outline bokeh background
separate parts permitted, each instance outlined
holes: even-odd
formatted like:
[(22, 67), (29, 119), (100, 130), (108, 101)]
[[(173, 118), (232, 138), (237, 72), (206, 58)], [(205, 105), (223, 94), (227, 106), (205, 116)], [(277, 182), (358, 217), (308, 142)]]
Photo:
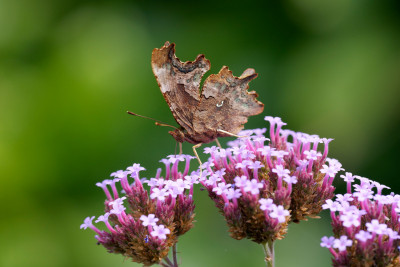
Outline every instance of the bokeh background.
[[(247, 67), (254, 67), (260, 76), (250, 84), (265, 105), (264, 114), (250, 118), (247, 128), (265, 128), (264, 115), (281, 116), (290, 129), (336, 139), (330, 145), (330, 157), (339, 159), (347, 171), (376, 180), (391, 187), (394, 192), (400, 193), (400, 182), (398, 177), (400, 112), (400, 1), (295, 0), (275, 1), (166, 1), (0, 0), (0, 201), (1, 209), (0, 232), (0, 267), (48, 266), (140, 266), (118, 255), (108, 254), (103, 247), (96, 246), (93, 232), (79, 230), (85, 216), (102, 214), (104, 195), (94, 184), (108, 177), (110, 173), (138, 162), (148, 169), (143, 176), (150, 178), (161, 165), (158, 160), (175, 152), (175, 142), (164, 127), (156, 127), (153, 122), (127, 115), (124, 111), (129, 110), (176, 125), (153, 76), (150, 64), (152, 48), (161, 47), (166, 40), (177, 43), (177, 56), (182, 60), (192, 60), (201, 52), (213, 63), (209, 73), (216, 73), (225, 64), (238, 76)], [(247, 240), (237, 241), (230, 238), (222, 218), (204, 192), (195, 191), (197, 219), (195, 227), (180, 239), (179, 248), (182, 266), (264, 266), (262, 248)], [(330, 266), (330, 254), (319, 246), (321, 236), (331, 234), (328, 214), (322, 213), (322, 218), (290, 226), (287, 238), (276, 244), (277, 266)], [(344, 192), (343, 181), (336, 179), (337, 192)], [(191, 146), (185, 143), (184, 152), (191, 153)]]

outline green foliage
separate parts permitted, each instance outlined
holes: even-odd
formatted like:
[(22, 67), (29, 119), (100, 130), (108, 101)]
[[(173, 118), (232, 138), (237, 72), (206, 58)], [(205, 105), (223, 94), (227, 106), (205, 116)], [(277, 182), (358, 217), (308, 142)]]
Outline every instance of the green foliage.
[[(398, 45), (400, 39), (398, 5), (396, 1), (379, 2), (315, 1), (291, 0), (287, 1), (219, 2), (197, 2), (197, 8), (187, 2), (145, 1), (100, 1), (0, 0), (0, 167), (1, 173), (0, 200), (4, 220), (0, 221), (0, 237), (8, 242), (0, 243), (0, 266), (14, 267), (25, 266), (136, 266), (94, 244), (93, 232), (78, 230), (85, 216), (102, 214), (103, 193), (93, 184), (108, 177), (110, 173), (136, 162), (147, 168), (146, 177), (151, 177), (160, 166), (159, 159), (175, 152), (175, 141), (167, 133), (168, 129), (154, 126), (152, 122), (127, 115), (124, 111), (129, 110), (176, 125), (159, 90), (150, 66), (151, 51), (168, 40), (177, 44), (178, 57), (182, 60), (193, 60), (197, 54), (204, 53), (213, 63), (210, 75), (227, 64), (236, 76), (249, 67), (254, 67), (260, 76), (249, 86), (258, 92), (259, 98), (266, 105), (264, 114), (250, 119), (247, 128), (264, 127), (263, 115), (279, 116), (295, 130), (335, 138), (331, 145), (330, 155), (339, 159), (346, 170), (384, 183), (399, 194), (400, 186), (395, 169), (399, 152), (400, 51)], [(203, 191), (196, 190), (196, 226), (178, 243), (183, 266), (263, 266), (262, 249), (247, 241), (237, 241), (230, 238), (224, 222)], [(324, 220), (312, 220), (291, 227), (286, 239), (277, 243), (277, 266), (326, 266), (330, 264), (329, 253), (319, 247), (319, 237), (330, 232), (328, 222)], [(191, 153), (191, 145), (184, 144), (184, 153)], [(343, 193), (343, 183), (336, 184)]]

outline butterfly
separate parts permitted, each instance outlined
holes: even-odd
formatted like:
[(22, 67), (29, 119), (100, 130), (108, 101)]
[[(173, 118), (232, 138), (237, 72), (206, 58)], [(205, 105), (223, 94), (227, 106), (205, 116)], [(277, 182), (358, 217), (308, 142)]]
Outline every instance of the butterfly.
[(202, 77), (211, 67), (210, 61), (203, 55), (198, 55), (194, 61), (182, 62), (175, 56), (175, 44), (166, 42), (163, 47), (153, 49), (151, 63), (153, 72), (163, 95), (176, 121), (181, 126), (170, 133), (178, 143), (188, 142), (197, 145), (214, 141), (219, 137), (223, 137), (235, 135), (243, 129), (248, 117), (259, 114), (263, 111), (264, 105), (256, 99), (259, 95), (254, 91), (248, 92), (248, 83), (258, 76), (254, 69), (246, 69), (240, 77), (235, 77), (227, 67), (223, 66), (219, 73), (210, 75), (204, 82), (201, 91), (200, 86)]

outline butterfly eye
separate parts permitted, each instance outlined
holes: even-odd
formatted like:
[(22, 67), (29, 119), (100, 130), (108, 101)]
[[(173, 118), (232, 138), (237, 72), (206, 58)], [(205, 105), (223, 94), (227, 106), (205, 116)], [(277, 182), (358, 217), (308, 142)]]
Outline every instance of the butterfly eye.
[(222, 106), (224, 102), (225, 101), (221, 101), (221, 102), (216, 104), (216, 107), (221, 108), (219, 107), (223, 107)]

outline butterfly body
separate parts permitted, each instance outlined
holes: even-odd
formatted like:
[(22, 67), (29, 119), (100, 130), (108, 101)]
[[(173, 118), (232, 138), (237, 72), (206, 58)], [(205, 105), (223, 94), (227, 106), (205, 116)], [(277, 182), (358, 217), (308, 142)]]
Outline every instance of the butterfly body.
[(194, 144), (209, 143), (220, 137), (230, 136), (226, 132), (233, 134), (237, 134), (242, 129), (247, 121), (248, 116), (257, 115), (263, 111), (263, 104), (256, 100), (257, 95), (254, 91), (248, 92), (248, 83), (258, 76), (253, 69), (248, 69), (239, 77), (233, 76), (231, 71), (225, 66), (221, 69), (219, 73), (210, 75), (205, 81), (200, 91), (200, 83), (203, 76), (210, 68), (210, 62), (202, 55), (198, 55), (194, 61), (182, 62), (175, 56), (175, 45), (168, 42), (161, 48), (153, 50), (152, 59), (152, 65), (153, 71), (165, 99), (175, 119), (181, 128), (169, 132), (179, 143), (188, 142)]

